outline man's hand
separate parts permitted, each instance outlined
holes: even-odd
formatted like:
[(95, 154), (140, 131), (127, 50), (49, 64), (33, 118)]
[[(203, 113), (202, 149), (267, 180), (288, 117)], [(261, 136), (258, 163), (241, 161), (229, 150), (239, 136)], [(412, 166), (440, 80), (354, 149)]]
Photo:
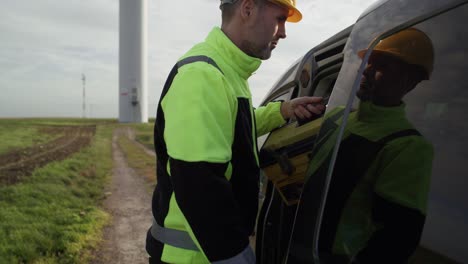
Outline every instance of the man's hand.
[(321, 115), (325, 109), (325, 105), (321, 104), (323, 97), (306, 97), (301, 97), (293, 99), (292, 100), (283, 102), (281, 106), (281, 114), (285, 120), (292, 118), (293, 119), (311, 119), (312, 117)]

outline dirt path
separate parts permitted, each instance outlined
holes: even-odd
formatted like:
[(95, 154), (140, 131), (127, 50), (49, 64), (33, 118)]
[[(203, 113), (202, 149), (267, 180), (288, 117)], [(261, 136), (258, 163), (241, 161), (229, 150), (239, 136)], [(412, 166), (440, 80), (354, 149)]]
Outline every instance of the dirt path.
[(151, 196), (148, 190), (147, 185), (142, 176), (137, 175), (135, 171), (129, 167), (123, 153), (116, 142), (119, 135), (129, 135), (128, 129), (123, 128), (119, 128), (114, 131), (112, 143), (114, 167), (111, 186), (109, 190), (110, 194), (104, 202), (105, 209), (112, 215), (112, 223), (104, 231), (104, 241), (101, 248), (97, 250), (95, 259), (91, 264), (105, 264), (109, 263), (118, 264), (133, 264), (148, 263), (147, 254), (145, 250), (145, 245), (146, 233), (152, 222), (151, 215)]

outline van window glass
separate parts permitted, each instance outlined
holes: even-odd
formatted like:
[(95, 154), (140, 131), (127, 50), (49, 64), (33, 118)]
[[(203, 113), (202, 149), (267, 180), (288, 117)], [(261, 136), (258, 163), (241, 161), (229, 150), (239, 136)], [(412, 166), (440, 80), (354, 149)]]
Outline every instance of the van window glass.
[[(468, 128), (465, 115), (468, 111), (468, 59), (468, 29), (464, 23), (468, 8), (466, 4), (417, 24), (413, 25), (379, 41), (372, 52), (363, 77), (356, 77), (362, 82), (355, 98), (335, 161), (331, 155), (342, 119), (343, 110), (348, 100), (353, 76), (367, 45), (355, 40), (345, 52), (354, 52), (355, 56), (348, 56), (336, 84), (313, 152), (295, 222), (295, 227), (289, 248), (288, 259), (289, 263), (312, 263), (319, 258), (326, 263), (347, 263), (352, 259), (366, 263), (381, 263), (383, 255), (389, 263), (401, 263), (403, 259), (411, 257), (410, 263), (468, 263), (468, 236), (468, 196), (465, 191), (467, 170), (465, 164), (468, 159)], [(324, 192), (328, 195), (323, 208), (319, 202)], [(325, 175), (330, 172), (332, 177), (328, 187)], [(323, 210), (320, 226), (316, 216)]]
[[(333, 263), (355, 259), (368, 263), (379, 263), (383, 256), (397, 264), (410, 256), (422, 236), (420, 247), (412, 258), (413, 262), (421, 263), (430, 258), (437, 263), (468, 263), (468, 236), (468, 196), (466, 192), (466, 182), (468, 154), (468, 126), (466, 120), (468, 109), (468, 38), (468, 29), (465, 24), (468, 7), (464, 5), (418, 24), (413, 25), (379, 41), (372, 51), (357, 92), (353, 110), (349, 116), (334, 166), (322, 220), (318, 245), (320, 257)], [(309, 170), (310, 178), (329, 168), (326, 162), (332, 148), (327, 139), (314, 154)], [(334, 134), (341, 121), (332, 117), (343, 108), (335, 102), (335, 108), (327, 110), (324, 125), (327, 119), (332, 120), (329, 132)], [(362, 57), (366, 49), (358, 50), (357, 57)], [(323, 127), (320, 134), (329, 133)]]
[(434, 153), (427, 216), (421, 243), (426, 250), (422, 249), (420, 253), (424, 253), (428, 250), (438, 254), (448, 256), (462, 263), (468, 263), (468, 252), (465, 247), (468, 243), (468, 196), (466, 190), (466, 178), (468, 171), (466, 164), (468, 160), (468, 127), (466, 115), (468, 111), (468, 39), (468, 29), (466, 25), (466, 15), (468, 11), (468, 5), (464, 5), (448, 13), (421, 24), (416, 27), (425, 32), (434, 40), (434, 69), (430, 80), (423, 83), (406, 98), (409, 119), (433, 145)]

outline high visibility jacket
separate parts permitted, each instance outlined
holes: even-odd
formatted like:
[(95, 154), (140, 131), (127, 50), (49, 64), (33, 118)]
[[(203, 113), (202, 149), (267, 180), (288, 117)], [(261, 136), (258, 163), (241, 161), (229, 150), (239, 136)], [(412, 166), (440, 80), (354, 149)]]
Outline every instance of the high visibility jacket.
[(157, 225), (164, 228), (186, 232), (195, 244), (197, 249), (188, 249), (158, 242), (148, 233), (147, 249), (152, 257), (170, 263), (205, 263), (226, 260), (238, 260), (247, 251), (251, 251), (249, 244), (249, 236), (253, 233), (258, 209), (259, 171), (256, 138), (285, 123), (280, 111), (280, 103), (271, 103), (254, 111), (251, 100), (251, 95), (247, 80), (262, 62), (247, 55), (231, 42), (219, 28), (214, 28), (203, 43), (198, 44), (182, 57), (182, 61), (187, 58), (203, 55), (213, 61), (194, 61), (175, 68), (167, 82), (159, 103), (155, 127), (155, 146), (157, 153), (157, 184), (153, 197), (152, 208)]
[[(368, 102), (361, 102), (359, 110), (350, 114), (339, 150), (323, 216), (319, 244), (323, 252), (331, 252), (335, 254), (358, 258), (360, 263), (403, 263), (412, 253), (419, 242), (425, 218), (432, 166), (433, 150), (432, 144), (419, 134), (405, 116), (404, 104), (396, 107), (380, 107)], [(324, 166), (325, 157), (331, 153), (335, 140), (325, 140), (313, 158), (310, 170), (318, 172), (322, 169), (326, 170), (329, 166)], [(329, 134), (321, 137), (335, 138), (339, 130), (328, 127)], [(324, 122), (322, 130), (326, 130), (327, 126), (339, 125), (342, 120), (331, 120), (332, 124)], [(327, 116), (334, 116), (333, 112)]]

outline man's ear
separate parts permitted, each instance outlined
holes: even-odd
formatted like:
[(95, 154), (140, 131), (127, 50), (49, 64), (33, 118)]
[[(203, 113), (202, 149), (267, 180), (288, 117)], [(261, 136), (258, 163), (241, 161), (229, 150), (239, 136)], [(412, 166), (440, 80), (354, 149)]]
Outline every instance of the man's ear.
[(239, 0), (243, 2), (241, 2), (240, 11), (242, 19), (245, 20), (249, 19), (249, 18), (255, 11), (256, 5), (254, 1), (255, 0)]

